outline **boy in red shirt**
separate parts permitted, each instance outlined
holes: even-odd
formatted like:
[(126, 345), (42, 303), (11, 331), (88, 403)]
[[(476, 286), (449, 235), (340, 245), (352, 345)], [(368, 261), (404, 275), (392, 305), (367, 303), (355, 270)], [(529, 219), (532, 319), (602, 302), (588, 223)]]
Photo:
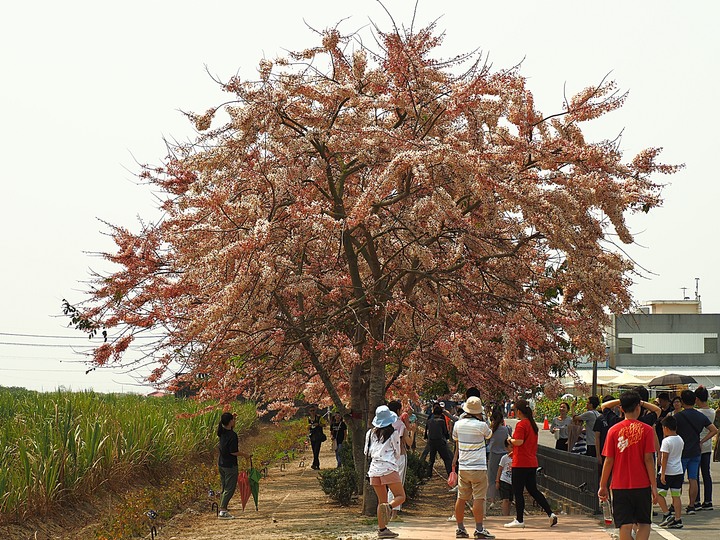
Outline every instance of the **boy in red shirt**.
[(652, 505), (658, 497), (654, 462), (653, 458), (655, 451), (655, 433), (652, 427), (638, 420), (643, 403), (637, 392), (631, 391), (621, 394), (620, 405), (625, 415), (625, 420), (616, 424), (609, 429), (603, 451), (605, 458), (598, 494), (601, 501), (608, 500), (608, 481), (612, 472), (613, 511), (615, 526), (619, 528), (621, 540), (631, 540), (633, 526), (637, 524), (636, 540), (648, 540), (651, 528)]

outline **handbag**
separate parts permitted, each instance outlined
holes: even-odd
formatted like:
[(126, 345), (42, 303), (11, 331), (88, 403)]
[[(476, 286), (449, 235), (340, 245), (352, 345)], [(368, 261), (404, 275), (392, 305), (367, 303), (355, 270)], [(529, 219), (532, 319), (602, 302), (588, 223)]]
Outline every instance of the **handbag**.
[(450, 488), (453, 488), (457, 485), (458, 481), (458, 476), (455, 470), (455, 466), (453, 463), (453, 467), (448, 477), (447, 483)]
[(321, 443), (326, 441), (327, 440), (327, 436), (323, 433), (325, 432), (320, 432), (320, 435), (319, 440)]

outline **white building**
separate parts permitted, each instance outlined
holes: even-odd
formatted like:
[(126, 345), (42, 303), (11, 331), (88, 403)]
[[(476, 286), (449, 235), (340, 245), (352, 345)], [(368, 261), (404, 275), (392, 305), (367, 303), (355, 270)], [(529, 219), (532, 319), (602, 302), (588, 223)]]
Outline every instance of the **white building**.
[[(703, 314), (699, 297), (694, 300), (652, 301), (645, 304), (635, 313), (613, 315), (611, 325), (607, 333), (608, 354), (604, 366), (598, 365), (598, 384), (603, 386), (626, 371), (626, 379), (631, 375), (640, 383), (646, 383), (661, 373), (674, 373), (693, 376), (701, 384), (709, 388), (720, 385), (720, 354), (718, 350), (718, 336), (720, 332), (720, 314)], [(584, 365), (579, 366), (578, 373), (585, 382), (590, 383), (592, 379), (592, 370)]]

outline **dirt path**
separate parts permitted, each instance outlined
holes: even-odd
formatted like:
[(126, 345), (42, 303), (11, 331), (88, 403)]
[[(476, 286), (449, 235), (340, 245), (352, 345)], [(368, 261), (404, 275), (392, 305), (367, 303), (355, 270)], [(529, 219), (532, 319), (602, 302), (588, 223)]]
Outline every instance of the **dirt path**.
[[(202, 507), (189, 509), (174, 518), (159, 531), (162, 538), (182, 540), (207, 540), (221, 538), (242, 538), (246, 540), (288, 539), (331, 540), (351, 538), (355, 540), (376, 538), (376, 526), (372, 520), (360, 515), (357, 506), (343, 507), (333, 502), (321, 491), (315, 471), (309, 468), (312, 456), (309, 450), (294, 461), (287, 464), (283, 472), (277, 464), (270, 469), (268, 477), (262, 480), (260, 485), (259, 510), (255, 511), (251, 497), (245, 510), (241, 509), (238, 494), (230, 501), (229, 508), (235, 520), (218, 520), (208, 501)], [(329, 443), (324, 443), (320, 454), (321, 468), (335, 467), (336, 462)], [(304, 466), (299, 466), (304, 459)]]
[[(217, 519), (208, 502), (202, 506), (188, 510), (174, 518), (160, 530), (162, 538), (181, 540), (206, 540), (236, 536), (245, 540), (296, 539), (321, 540), (368, 540), (377, 538), (377, 520), (360, 514), (360, 507), (357, 503), (349, 507), (344, 507), (329, 499), (320, 489), (316, 472), (309, 468), (312, 456), (309, 450), (294, 461), (289, 463), (283, 472), (277, 465), (270, 469), (268, 478), (262, 480), (260, 487), (259, 510), (255, 511), (251, 499), (243, 512), (236, 494), (229, 506), (236, 519), (228, 521)], [(450, 536), (454, 536), (454, 523), (446, 522), (452, 511), (455, 495), (448, 492), (447, 486), (439, 475), (435, 477), (421, 487), (421, 495), (416, 501), (406, 504), (402, 513), (401, 522), (393, 523), (392, 528), (402, 527), (422, 516), (443, 524)], [(324, 443), (320, 454), (321, 468), (331, 468), (337, 464), (329, 443)], [(306, 467), (299, 467), (304, 459)]]

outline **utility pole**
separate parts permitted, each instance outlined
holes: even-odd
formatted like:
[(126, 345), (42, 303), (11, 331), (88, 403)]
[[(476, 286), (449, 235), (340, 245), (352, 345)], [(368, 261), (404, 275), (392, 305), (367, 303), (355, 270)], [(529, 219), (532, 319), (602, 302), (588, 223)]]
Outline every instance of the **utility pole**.
[(598, 375), (597, 370), (598, 372), (597, 358), (593, 358), (592, 365), (592, 386), (591, 395), (596, 396), (597, 394), (597, 377)]

